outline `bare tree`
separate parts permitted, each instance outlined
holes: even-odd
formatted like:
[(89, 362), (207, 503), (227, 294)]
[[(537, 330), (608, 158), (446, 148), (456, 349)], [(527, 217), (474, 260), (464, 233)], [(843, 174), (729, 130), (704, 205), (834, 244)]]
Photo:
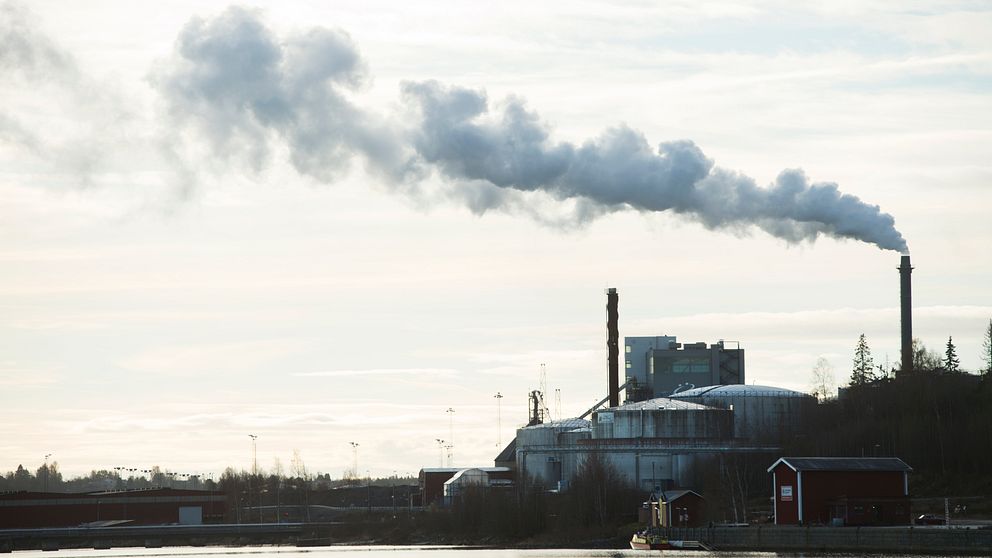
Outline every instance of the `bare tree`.
[(988, 326), (983, 337), (982, 354), (981, 358), (986, 364), (986, 366), (983, 370), (984, 374), (988, 374), (992, 373), (992, 319), (990, 319)]
[(940, 370), (942, 366), (942, 360), (940, 354), (926, 347), (919, 338), (912, 339), (912, 348), (913, 358), (912, 369), (917, 372), (932, 372)]
[(811, 383), (811, 392), (818, 400), (822, 401), (829, 398), (833, 393), (835, 385), (833, 367), (827, 359), (819, 356), (812, 370)]

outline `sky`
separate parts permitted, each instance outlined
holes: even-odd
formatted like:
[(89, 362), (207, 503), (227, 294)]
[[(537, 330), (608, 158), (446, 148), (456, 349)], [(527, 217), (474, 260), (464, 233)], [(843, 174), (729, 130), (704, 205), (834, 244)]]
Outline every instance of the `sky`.
[(681, 342), (733, 340), (745, 349), (747, 382), (808, 391), (816, 359), (827, 358), (839, 386), (848, 380), (858, 335), (866, 334), (876, 364), (899, 362), (898, 255), (908, 249), (913, 257), (914, 335), (940, 353), (951, 336), (964, 369), (979, 369), (982, 334), (992, 318), (992, 162), (992, 6), (979, 2), (468, 2), (77, 2), (0, 3), (0, 471), (40, 467), (48, 453), (67, 476), (119, 466), (215, 476), (226, 468), (251, 469), (254, 434), (259, 468), (288, 468), (295, 450), (311, 472), (389, 476), (449, 463), (436, 440), (447, 441), (454, 466), (487, 465), (527, 418), (527, 393), (538, 388), (543, 364), (552, 415), (574, 417), (606, 395), (606, 288), (620, 291), (620, 336), (676, 335)]

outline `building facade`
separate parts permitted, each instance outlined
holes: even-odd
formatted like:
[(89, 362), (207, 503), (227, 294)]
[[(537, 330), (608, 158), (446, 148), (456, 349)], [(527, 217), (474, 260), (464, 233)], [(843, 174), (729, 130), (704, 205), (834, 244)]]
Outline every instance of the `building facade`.
[(624, 337), (624, 344), (626, 380), (626, 401), (631, 402), (667, 396), (682, 390), (703, 386), (738, 384), (745, 384), (744, 351), (738, 346), (729, 349), (727, 342), (722, 341), (709, 345), (701, 343), (680, 344), (674, 336), (656, 336), (652, 337)]

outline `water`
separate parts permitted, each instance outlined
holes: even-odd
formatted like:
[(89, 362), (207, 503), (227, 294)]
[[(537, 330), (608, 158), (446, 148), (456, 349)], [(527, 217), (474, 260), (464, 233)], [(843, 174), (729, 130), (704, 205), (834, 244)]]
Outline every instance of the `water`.
[[(61, 550), (56, 553), (37, 551), (19, 551), (12, 554), (12, 558), (265, 558), (446, 558), (643, 558), (663, 556), (692, 558), (715, 557), (792, 557), (853, 558), (864, 554), (822, 553), (722, 552), (683, 551), (667, 550), (663, 552), (655, 551), (584, 549), (493, 549), (439, 546), (334, 546), (317, 548), (273, 547), (179, 547), (148, 549), (144, 548), (127, 548), (104, 550)], [(901, 554), (877, 554), (876, 558), (923, 558), (923, 555)]]

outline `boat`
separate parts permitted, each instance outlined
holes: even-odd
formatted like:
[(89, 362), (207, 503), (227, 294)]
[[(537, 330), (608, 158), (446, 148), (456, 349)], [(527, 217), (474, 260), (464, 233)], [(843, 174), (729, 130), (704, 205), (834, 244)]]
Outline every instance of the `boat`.
[(663, 550), (670, 549), (693, 550), (713, 550), (710, 546), (701, 541), (683, 540), (671, 540), (667, 539), (658, 532), (651, 529), (634, 533), (631, 538), (630, 543), (631, 548), (635, 550)]
[(657, 533), (649, 531), (640, 531), (633, 534), (630, 541), (631, 548), (635, 550), (661, 550), (673, 548), (667, 539)]

